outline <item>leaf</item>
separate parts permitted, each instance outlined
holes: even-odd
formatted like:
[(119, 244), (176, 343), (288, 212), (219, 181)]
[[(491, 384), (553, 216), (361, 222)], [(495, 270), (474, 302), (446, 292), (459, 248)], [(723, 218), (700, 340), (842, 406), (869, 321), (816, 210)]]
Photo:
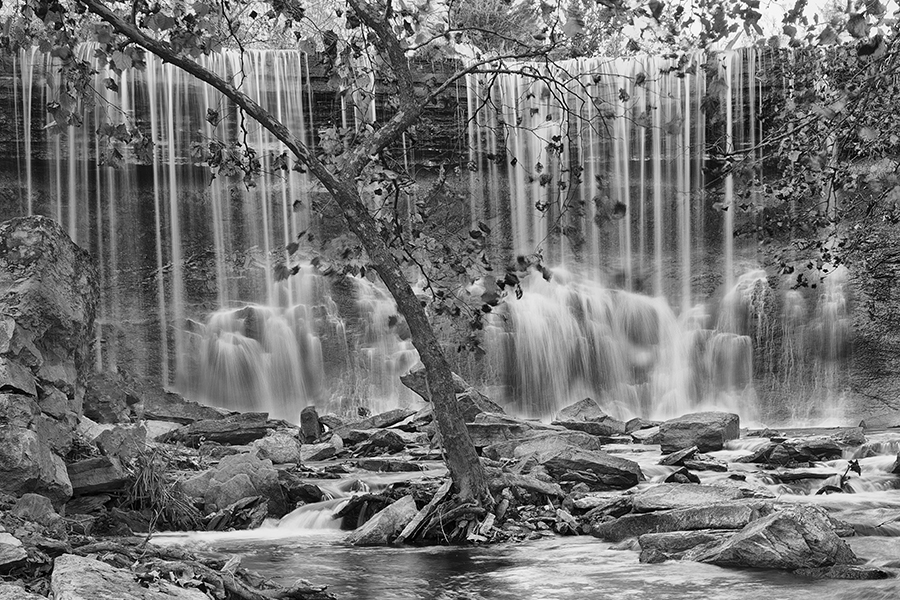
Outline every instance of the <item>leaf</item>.
[(214, 126), (218, 125), (220, 118), (219, 112), (211, 108), (207, 108), (206, 122), (207, 121)]
[(865, 16), (859, 13), (855, 13), (850, 16), (847, 23), (846, 28), (850, 35), (857, 39), (867, 37), (868, 33), (868, 27)]

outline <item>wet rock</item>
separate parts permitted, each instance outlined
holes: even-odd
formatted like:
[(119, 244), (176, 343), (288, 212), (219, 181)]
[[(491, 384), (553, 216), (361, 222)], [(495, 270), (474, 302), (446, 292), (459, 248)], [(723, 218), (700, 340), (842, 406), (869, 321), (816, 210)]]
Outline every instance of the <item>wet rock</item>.
[(668, 466), (684, 466), (684, 461), (693, 458), (699, 451), (698, 446), (693, 446), (677, 451), (662, 457), (658, 464)]
[(625, 423), (625, 432), (630, 434), (637, 431), (658, 427), (660, 423), (656, 421), (651, 421), (641, 418), (633, 418)]
[(255, 496), (262, 496), (267, 499), (270, 515), (279, 517), (287, 512), (287, 506), (279, 481), (279, 477), (270, 460), (260, 458), (254, 453), (250, 453), (223, 457), (217, 467), (184, 481), (180, 485), (182, 490), (190, 497), (203, 499), (206, 512), (215, 512), (242, 499)]
[(726, 442), (740, 437), (740, 424), (738, 415), (732, 413), (716, 412), (701, 412), (685, 415), (665, 422), (660, 425), (660, 443), (663, 454), (667, 454), (696, 445), (701, 452), (721, 450)]
[(357, 467), (365, 470), (379, 472), (413, 472), (423, 470), (422, 464), (409, 461), (395, 460), (376, 458), (367, 458), (356, 461)]
[(652, 533), (641, 535), (638, 540), (641, 550), (639, 559), (641, 563), (658, 563), (670, 560), (682, 558), (687, 551), (702, 546), (708, 546), (720, 542), (724, 535), (731, 535), (730, 533), (719, 531), (701, 531), (681, 531), (661, 533)]
[(0, 583), (0, 600), (47, 600), (42, 596), (31, 593), (26, 590), (22, 587), (16, 585), (4, 583)]
[[(427, 402), (432, 402), (424, 366), (419, 365), (408, 373), (400, 377), (401, 383), (424, 399)], [(454, 388), (454, 393), (459, 394), (465, 392), (470, 386), (462, 377), (455, 373), (452, 373)]]
[(633, 500), (634, 510), (638, 512), (646, 512), (671, 509), (707, 506), (719, 503), (725, 503), (744, 498), (741, 490), (732, 487), (690, 484), (667, 484), (663, 483), (643, 490), (634, 495)]
[(182, 443), (187, 446), (195, 448), (205, 441), (215, 442), (220, 444), (235, 445), (244, 445), (263, 437), (278, 426), (277, 422), (267, 420), (267, 413), (243, 413), (212, 420), (200, 420), (179, 428), (160, 437), (160, 441), (168, 443)]
[(492, 401), (486, 396), (473, 388), (468, 389), (456, 395), (457, 404), (464, 419), (467, 423), (474, 422), (478, 415), (484, 413), (491, 413), (495, 414), (504, 412), (503, 408)]
[(507, 441), (523, 436), (527, 429), (521, 426), (504, 423), (467, 423), (466, 426), (473, 444), (477, 448), (483, 448), (500, 444)]
[(601, 522), (592, 524), (591, 534), (604, 540), (616, 542), (650, 533), (658, 533), (712, 529), (724, 529), (735, 530), (740, 529), (772, 511), (772, 503), (756, 500), (745, 500), (721, 503), (716, 505), (685, 508), (651, 512), (627, 514), (612, 521)]
[(859, 424), (861, 428), (867, 431), (878, 430), (893, 428), (900, 428), (900, 410), (894, 410), (865, 417)]
[(315, 406), (307, 406), (300, 412), (300, 436), (301, 442), (305, 444), (314, 443), (324, 434), (324, 428), (320, 421), (319, 415)]
[(386, 545), (399, 535), (404, 529), (416, 516), (418, 512), (414, 498), (409, 494), (396, 501), (376, 514), (360, 527), (349, 534), (345, 540), (350, 545), (365, 546)]
[(602, 409), (596, 401), (588, 397), (567, 406), (560, 410), (555, 417), (554, 421), (580, 421), (601, 419), (608, 416)]
[(846, 542), (839, 537), (824, 510), (814, 506), (789, 506), (780, 509), (749, 524), (735, 535), (716, 546), (699, 552), (690, 559), (723, 566), (784, 569), (788, 570), (823, 567), (842, 564), (855, 564), (858, 560)]
[(620, 421), (610, 420), (609, 422), (605, 421), (555, 421), (550, 424), (576, 431), (584, 432), (594, 436), (612, 438), (624, 432), (624, 425)]
[(896, 458), (895, 461), (891, 467), (890, 472), (893, 474), (900, 474), (900, 453), (898, 453)]
[(64, 462), (58, 455), (54, 454), (48, 444), (41, 442), (36, 432), (30, 429), (12, 426), (1, 426), (0, 431), (0, 489), (17, 495), (32, 492), (47, 496), (55, 506), (61, 506), (72, 494), (72, 487)]
[(582, 432), (566, 430), (558, 432), (548, 431), (525, 431), (520, 438), (515, 438), (488, 446), (483, 448), (483, 455), (493, 460), (497, 460), (513, 458), (522, 458), (536, 453), (541, 454), (568, 446), (573, 446), (593, 451), (600, 451), (603, 447), (603, 440), (595, 436)]
[(78, 461), (67, 466), (68, 475), (72, 484), (73, 492), (75, 496), (97, 493), (121, 491), (127, 483), (127, 478), (119, 461), (113, 457), (103, 456)]
[(372, 416), (360, 421), (351, 424), (345, 425), (335, 430), (336, 433), (343, 438), (345, 430), (354, 429), (358, 430), (387, 428), (404, 420), (415, 413), (417, 411), (401, 408), (399, 408)]
[(288, 431), (271, 431), (264, 437), (251, 442), (250, 447), (256, 449), (259, 456), (264, 459), (269, 459), (274, 464), (301, 463), (302, 457), (302, 452), (301, 443), (297, 436)]
[(818, 580), (825, 579), (860, 580), (876, 580), (894, 578), (895, 573), (874, 567), (870, 567), (851, 565), (836, 565), (828, 567), (810, 568), (796, 569), (793, 574)]
[(222, 419), (229, 415), (229, 411), (199, 404), (185, 399), (177, 394), (145, 387), (142, 396), (142, 415), (145, 420), (151, 420), (178, 423), (185, 425), (201, 421), (213, 421)]
[(622, 489), (632, 487), (644, 478), (638, 464), (632, 461), (600, 451), (592, 451), (572, 446), (567, 446), (534, 455), (537, 461), (545, 467), (554, 477), (559, 478), (567, 474), (578, 473), (589, 475), (589, 477), (574, 480), (583, 480), (590, 485), (593, 483), (612, 488)]
[(724, 472), (728, 471), (728, 465), (724, 462), (715, 459), (705, 455), (698, 454), (694, 459), (687, 459), (683, 461), (684, 468), (694, 471), (703, 471)]
[(146, 587), (138, 582), (131, 571), (117, 568), (95, 559), (65, 554), (55, 559), (51, 580), (51, 592), (56, 600), (208, 600), (207, 595), (196, 589), (179, 587), (163, 578), (151, 583)]
[(244, 530), (255, 529), (261, 526), (268, 514), (268, 508), (266, 499), (260, 496), (244, 497), (223, 509), (212, 514), (207, 518), (206, 531)]
[(859, 446), (865, 444), (867, 440), (862, 427), (854, 427), (850, 428), (844, 428), (830, 435), (829, 437), (841, 444), (848, 446)]
[(329, 441), (315, 444), (301, 446), (301, 462), (316, 461), (326, 460), (336, 455), (339, 451), (343, 449), (343, 440), (340, 436), (333, 434)]
[(680, 468), (666, 477), (664, 481), (665, 483), (684, 484), (698, 484), (701, 482), (699, 477), (691, 472), (685, 467), (680, 467)]
[(791, 466), (817, 461), (823, 461), (839, 459), (843, 456), (843, 445), (828, 436), (815, 436), (806, 438), (793, 438), (778, 442), (773, 442), (757, 450), (748, 456), (738, 458), (735, 462)]
[(316, 485), (308, 482), (298, 475), (298, 474), (286, 471), (278, 471), (278, 477), (287, 501), (292, 506), (320, 502), (327, 499), (327, 495)]
[(366, 442), (367, 448), (376, 450), (380, 452), (399, 452), (405, 449), (406, 443), (398, 432), (387, 429), (383, 429), (375, 432)]
[(630, 434), (635, 443), (642, 444), (658, 444), (660, 436), (660, 426), (653, 426), (653, 427), (641, 429), (630, 432)]

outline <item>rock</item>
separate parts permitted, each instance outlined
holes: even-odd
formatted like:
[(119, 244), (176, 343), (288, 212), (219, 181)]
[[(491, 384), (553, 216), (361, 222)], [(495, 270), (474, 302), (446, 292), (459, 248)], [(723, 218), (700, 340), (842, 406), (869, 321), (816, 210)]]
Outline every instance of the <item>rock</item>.
[(690, 559), (723, 566), (782, 569), (792, 570), (796, 569), (825, 567), (843, 564), (854, 564), (858, 560), (846, 542), (837, 535), (824, 510), (815, 506), (787, 506), (750, 523), (734, 536), (713, 547), (700, 551)]
[(147, 446), (147, 429), (141, 425), (125, 426), (120, 425), (104, 431), (97, 436), (94, 441), (104, 455), (116, 458), (121, 462), (127, 463), (134, 459), (145, 451)]
[(208, 600), (208, 596), (197, 589), (179, 587), (162, 577), (146, 587), (139, 582), (131, 571), (117, 568), (95, 559), (68, 554), (64, 554), (55, 559), (51, 580), (51, 593), (56, 600)]
[(416, 411), (402, 408), (398, 408), (384, 413), (381, 413), (349, 425), (346, 425), (334, 431), (343, 438), (343, 429), (380, 429), (389, 427), (396, 424), (414, 414)]
[(405, 449), (406, 444), (398, 432), (387, 429), (383, 429), (375, 432), (366, 442), (368, 447), (375, 448), (383, 452), (399, 452)]
[(462, 392), (456, 394), (457, 404), (466, 423), (474, 422), (478, 415), (483, 413), (504, 414), (504, 409), (492, 401), (486, 396), (473, 388), (470, 388)]
[(736, 487), (689, 484), (668, 484), (664, 483), (642, 490), (633, 496), (633, 507), (636, 512), (645, 512), (681, 508), (708, 506), (719, 503), (726, 503), (743, 498), (743, 493)]
[(301, 462), (316, 461), (325, 460), (334, 456), (339, 451), (343, 449), (343, 441), (341, 437), (334, 434), (329, 441), (316, 444), (306, 445), (301, 446)]
[(830, 567), (808, 568), (798, 569), (794, 571), (794, 575), (816, 579), (870, 580), (875, 580), (886, 579), (895, 577), (894, 573), (884, 570), (878, 568), (852, 565), (835, 565)]
[(365, 459), (359, 459), (356, 463), (357, 467), (365, 470), (379, 472), (413, 472), (423, 470), (423, 466), (419, 463), (408, 461), (395, 460), (376, 458), (367, 458)]
[(545, 453), (568, 446), (573, 446), (593, 451), (602, 450), (603, 444), (600, 438), (582, 432), (566, 430), (558, 432), (546, 431), (528, 431), (523, 433), (522, 437), (500, 442), (483, 448), (483, 455), (493, 460), (500, 460), (506, 458), (522, 458), (537, 453)]
[(602, 437), (611, 438), (624, 432), (624, 425), (619, 421), (555, 421), (550, 424), (557, 426), (576, 431), (581, 431), (595, 436)]
[(772, 507), (770, 502), (755, 500), (743, 500), (709, 506), (693, 507), (652, 512), (627, 514), (611, 521), (592, 524), (591, 534), (604, 540), (616, 542), (650, 533), (663, 533), (668, 532), (713, 529), (740, 529), (771, 511)]
[(698, 446), (693, 446), (677, 451), (662, 457), (658, 464), (668, 466), (684, 466), (684, 461), (693, 458), (699, 451)]
[(46, 600), (45, 597), (28, 592), (23, 588), (17, 585), (4, 583), (0, 583), (0, 600)]
[(278, 473), (279, 481), (284, 492), (288, 503), (291, 506), (320, 502), (327, 499), (326, 494), (318, 486), (308, 482), (295, 473), (279, 469)]
[(669, 475), (664, 479), (664, 483), (681, 484), (685, 484), (689, 483), (694, 484), (700, 484), (701, 482), (698, 476), (692, 473), (686, 467), (681, 467)]
[(660, 425), (660, 443), (663, 454), (667, 454), (696, 445), (701, 452), (713, 451), (722, 449), (725, 442), (739, 438), (740, 432), (740, 425), (739, 416), (733, 413), (715, 412), (699, 412), (685, 415), (665, 422)]
[(757, 450), (750, 455), (738, 458), (735, 462), (791, 466), (796, 464), (839, 459), (843, 456), (843, 445), (828, 436), (812, 436), (814, 437), (788, 439), (780, 442), (773, 442)]
[(719, 531), (681, 531), (661, 533), (652, 533), (641, 535), (638, 540), (641, 550), (639, 559), (641, 563), (657, 563), (680, 558), (688, 551), (702, 545), (709, 545), (720, 542), (723, 535), (730, 535), (730, 533)]
[(345, 540), (348, 544), (360, 546), (386, 545), (399, 535), (418, 513), (414, 498), (408, 494), (377, 513), (360, 527), (349, 534)]
[(841, 444), (854, 447), (865, 444), (867, 440), (862, 427), (853, 427), (851, 428), (843, 428), (832, 434), (829, 437)]
[(482, 448), (499, 444), (522, 436), (528, 430), (520, 426), (503, 423), (467, 423), (466, 426), (473, 444), (477, 448)]
[(142, 415), (145, 420), (151, 420), (177, 423), (188, 425), (195, 422), (220, 420), (234, 414), (222, 409), (207, 406), (188, 400), (177, 394), (151, 388), (145, 386), (142, 401)]
[(658, 444), (660, 435), (660, 426), (652, 426), (654, 427), (640, 429), (630, 432), (630, 434), (635, 443), (642, 444)]
[(243, 445), (266, 436), (269, 432), (277, 427), (277, 423), (273, 421), (267, 421), (267, 413), (243, 413), (211, 420), (200, 420), (184, 426), (160, 437), (160, 441), (168, 443), (182, 443), (190, 447), (196, 448), (204, 441), (213, 442), (229, 445)]
[(207, 531), (244, 530), (255, 529), (262, 525), (268, 513), (267, 500), (260, 496), (244, 497), (209, 516), (206, 527)]
[(215, 512), (245, 498), (256, 496), (262, 496), (267, 500), (270, 516), (281, 517), (287, 512), (287, 504), (279, 480), (279, 476), (270, 460), (261, 458), (254, 453), (249, 453), (223, 457), (216, 468), (195, 476), (180, 483), (182, 491), (190, 497), (203, 499), (206, 512)]
[[(431, 395), (429, 389), (424, 366), (420, 364), (405, 375), (400, 376), (401, 383), (424, 399), (427, 402), (431, 402)], [(466, 381), (456, 373), (452, 373), (454, 388), (454, 393), (459, 394), (464, 392), (470, 387)]]
[(86, 459), (68, 465), (67, 469), (69, 478), (72, 484), (73, 495), (84, 495), (96, 493), (121, 491), (127, 483), (127, 478), (119, 461), (115, 458), (106, 456)]
[(630, 434), (636, 431), (658, 427), (660, 423), (656, 421), (651, 421), (640, 418), (633, 418), (625, 423), (625, 431)]
[(866, 416), (859, 424), (862, 429), (867, 431), (894, 428), (900, 428), (900, 410), (895, 410), (868, 416)]
[(37, 398), (38, 393), (35, 382), (35, 378), (30, 369), (17, 363), (0, 356), (0, 389), (7, 393), (20, 394)]
[(20, 394), (0, 393), (0, 426), (7, 427), (28, 428), (35, 420), (41, 412), (40, 406), (33, 398)]
[(558, 412), (554, 419), (556, 421), (581, 421), (601, 419), (608, 416), (602, 409), (596, 401), (588, 397), (565, 407)]
[(277, 464), (298, 463), (302, 462), (302, 450), (301, 443), (297, 436), (287, 431), (270, 431), (265, 437), (255, 440), (250, 444), (251, 448), (256, 448), (259, 455), (262, 458), (271, 460), (273, 464)]
[(0, 533), (0, 573), (4, 573), (23, 565), (28, 557), (27, 551), (23, 548), (22, 543), (19, 539), (7, 533)]
[(28, 493), (19, 498), (10, 512), (12, 515), (26, 520), (45, 525), (50, 525), (61, 518), (59, 514), (55, 511), (49, 499), (44, 496), (38, 494)]
[(72, 494), (72, 486), (63, 460), (50, 449), (49, 445), (41, 443), (36, 432), (25, 428), (4, 425), (0, 430), (0, 490), (17, 495), (32, 492), (47, 496), (55, 506), (61, 506)]
[(300, 441), (305, 444), (314, 443), (324, 434), (324, 426), (320, 423), (318, 413), (315, 406), (306, 406), (300, 413)]
[(572, 446), (567, 446), (560, 449), (553, 449), (544, 453), (537, 453), (535, 457), (538, 463), (544, 465), (557, 479), (568, 473), (575, 472), (589, 474), (592, 481), (586, 481), (589, 485), (594, 482), (606, 487), (622, 489), (632, 487), (644, 478), (638, 463), (600, 451), (592, 451)]
[(724, 472), (728, 471), (728, 465), (724, 462), (715, 459), (704, 455), (697, 455), (698, 457), (703, 456), (703, 459), (699, 458), (684, 460), (683, 463), (684, 468), (694, 471), (703, 471)]
[(147, 440), (158, 441), (167, 434), (182, 427), (177, 422), (154, 420), (143, 420), (142, 424), (146, 431)]

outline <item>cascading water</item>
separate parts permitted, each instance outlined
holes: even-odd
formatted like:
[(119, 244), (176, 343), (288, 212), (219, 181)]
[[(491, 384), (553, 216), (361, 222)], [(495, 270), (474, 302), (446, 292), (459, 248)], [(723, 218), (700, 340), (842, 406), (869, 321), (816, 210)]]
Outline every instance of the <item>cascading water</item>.
[[(706, 149), (753, 154), (762, 133), (756, 116), (764, 89), (758, 70), (766, 55), (757, 49), (694, 57), (679, 67), (663, 58), (564, 61), (552, 67), (525, 65), (492, 79), (468, 76), (460, 103), (471, 113), (458, 123), (459, 139), (466, 139), (471, 222), (488, 222), (494, 233), (489, 245), (497, 261), (540, 250), (546, 262), (558, 266), (550, 282), (534, 274), (523, 282), (524, 296), (510, 299), (487, 326), (488, 361), (468, 375), (490, 389), (512, 412), (546, 417), (566, 403), (591, 394), (618, 416), (666, 417), (702, 407), (736, 410), (747, 419), (815, 421), (839, 416), (847, 327), (846, 272), (829, 274), (817, 295), (784, 289), (758, 270), (754, 246), (741, 247), (731, 235), (742, 215), (735, 203), (735, 174), (718, 178)], [(109, 74), (99, 67), (95, 83), (104, 96), (82, 126), (43, 139), (35, 133), (47, 125), (42, 107), (58, 87), (44, 54), (23, 50), (15, 62), (19, 113), (28, 124), (19, 137), (21, 212), (53, 215), (100, 260), (103, 290), (96, 368), (114, 372), (121, 364), (139, 375), (153, 376), (195, 398), (223, 407), (262, 410), (293, 421), (306, 403), (346, 412), (363, 405), (377, 412), (415, 399), (397, 380), (417, 359), (404, 326), (386, 292), (366, 279), (348, 279), (335, 287), (307, 264), (286, 282), (275, 281), (275, 267), (299, 232), (322, 228), (308, 208), (321, 192), (304, 172), (277, 169), (284, 146), (211, 90), (149, 55), (145, 72), (123, 75), (116, 95), (102, 83)], [(317, 92), (309, 57), (297, 52), (250, 50), (243, 54), (225, 52), (204, 58), (206, 66), (234, 81), (303, 139), (311, 141), (315, 120), (354, 119), (354, 110)], [(138, 164), (133, 146), (95, 135), (99, 125), (142, 124), (155, 146), (148, 164)], [(243, 181), (239, 161), (259, 159), (260, 178)], [(213, 179), (201, 159), (215, 152), (224, 164)], [(775, 410), (760, 398), (783, 398), (800, 390), (789, 407)], [(234, 155), (233, 139), (245, 140), (257, 151), (253, 157)]]

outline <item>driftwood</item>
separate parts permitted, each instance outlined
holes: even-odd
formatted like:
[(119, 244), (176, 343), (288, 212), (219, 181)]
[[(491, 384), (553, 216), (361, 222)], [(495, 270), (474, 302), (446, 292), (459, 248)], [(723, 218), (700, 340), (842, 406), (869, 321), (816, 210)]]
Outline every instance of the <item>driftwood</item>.
[(449, 478), (440, 486), (429, 503), (419, 511), (412, 521), (405, 527), (394, 543), (401, 544), (409, 540), (415, 539), (423, 523), (430, 517), (437, 507), (449, 494), (452, 487), (452, 482)]
[(558, 484), (545, 482), (529, 476), (503, 471), (499, 468), (487, 467), (485, 468), (488, 479), (488, 484), (492, 493), (496, 493), (507, 487), (516, 487), (521, 488), (527, 491), (554, 497), (563, 497), (566, 495)]

